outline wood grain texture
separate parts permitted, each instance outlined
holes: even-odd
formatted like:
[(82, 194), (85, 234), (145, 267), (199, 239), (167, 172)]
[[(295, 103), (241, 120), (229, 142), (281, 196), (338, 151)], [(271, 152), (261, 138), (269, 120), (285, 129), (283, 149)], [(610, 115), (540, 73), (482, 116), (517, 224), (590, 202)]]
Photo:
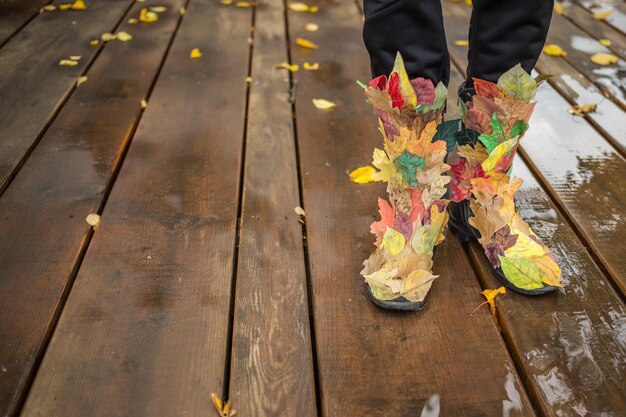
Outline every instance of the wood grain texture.
[[(550, 85), (544, 83), (538, 90), (536, 98), (537, 104), (528, 131), (524, 139), (521, 153), (560, 208), (576, 225), (578, 230), (607, 269), (616, 285), (626, 295), (626, 260), (623, 240), (626, 235), (626, 223), (624, 219), (624, 209), (626, 202), (626, 181), (615, 181), (626, 173), (626, 161), (585, 119), (573, 117), (566, 111), (569, 105)], [(468, 16), (464, 6), (443, 1), (444, 17), (447, 21), (447, 32), (453, 40), (467, 28)], [(466, 66), (466, 48), (461, 48), (449, 42), (450, 55), (460, 69)]]
[(38, 14), (41, 8), (51, 1), (49, 0), (0, 0), (0, 46), (2, 45), (12, 36), (25, 24), (31, 19)]
[[(570, 226), (547, 196), (522, 159), (518, 158), (514, 164), (513, 175), (524, 179), (524, 184), (516, 195), (516, 204), (522, 216), (555, 253), (563, 271), (565, 286), (558, 293), (539, 297), (527, 297), (510, 292), (497, 298), (498, 315), (507, 343), (530, 390), (536, 406), (543, 416), (608, 415), (619, 415), (626, 407), (626, 399), (623, 395), (626, 379), (626, 308), (607, 278), (598, 268)], [(468, 247), (474, 265), (478, 266), (482, 287), (497, 288), (502, 285), (493, 275), (483, 250), (477, 243)], [(460, 73), (452, 67), (451, 85), (458, 84), (462, 79)]]
[[(484, 311), (469, 317), (468, 313), (481, 302), (480, 288), (459, 242), (450, 235), (438, 250), (435, 262), (435, 273), (439, 275), (428, 296), (424, 310), (414, 313), (401, 313), (382, 310), (368, 300), (363, 279), (359, 275), (361, 264), (374, 247), (368, 226), (376, 216), (376, 198), (385, 194), (378, 184), (358, 185), (350, 182), (345, 171), (369, 163), (373, 148), (381, 145), (375, 117), (354, 79), (369, 80), (367, 53), (361, 41), (361, 20), (354, 2), (318, 2), (320, 9), (316, 15), (290, 13), (290, 37), (293, 42), (297, 36), (307, 37), (321, 47), (316, 50), (306, 50), (292, 45), (295, 62), (314, 61), (321, 63), (319, 71), (297, 72), (298, 86), (296, 109), (304, 201), (307, 212), (308, 248), (311, 273), (314, 318), (321, 389), (322, 414), (327, 417), (362, 416), (416, 417), (423, 412), (449, 416), (501, 415), (505, 409), (511, 415), (535, 415), (503, 342), (488, 312)], [(311, 102), (312, 98), (323, 98), (336, 102), (338, 107), (331, 111), (317, 110)], [(320, 24), (320, 31), (313, 34), (303, 31), (304, 24), (310, 21)]]
[[(89, 45), (90, 40), (99, 38), (103, 32), (115, 31), (116, 26), (124, 16), (132, 3), (127, 0), (111, 0), (90, 3), (86, 10), (82, 11), (43, 13), (12, 38), (0, 51), (0, 138), (0, 192), (5, 189), (15, 170), (21, 165), (42, 131), (72, 91), (77, 79), (93, 61), (100, 49)], [(81, 55), (78, 66), (71, 67), (58, 65), (61, 59), (66, 59), (71, 55)]]
[(0, 314), (0, 340), (8, 342), (0, 344), (0, 362), (7, 370), (0, 373), (0, 416), (11, 415), (16, 412), (49, 337), (81, 252), (89, 239), (89, 227), (84, 220), (87, 214), (98, 211), (113, 173), (120, 162), (119, 157), (128, 143), (129, 137), (141, 114), (140, 102), (149, 92), (177, 23), (180, 0), (164, 0), (163, 4), (169, 6), (173, 11), (162, 14), (158, 25), (130, 29), (127, 24), (121, 27), (134, 34), (133, 41), (125, 43), (118, 42), (108, 45), (90, 71), (88, 81), (80, 86), (61, 112), (10, 187), (0, 199)]
[(274, 68), (276, 64), (288, 61), (283, 4), (282, 0), (263, 0), (256, 3), (251, 83), (248, 109), (245, 171), (243, 181), (243, 199), (239, 247), (234, 320), (230, 395), (239, 415), (261, 417), (316, 417), (315, 390), (311, 338), (310, 334), (302, 228), (294, 208), (300, 205), (292, 108), (289, 98), (290, 79), (287, 70)]

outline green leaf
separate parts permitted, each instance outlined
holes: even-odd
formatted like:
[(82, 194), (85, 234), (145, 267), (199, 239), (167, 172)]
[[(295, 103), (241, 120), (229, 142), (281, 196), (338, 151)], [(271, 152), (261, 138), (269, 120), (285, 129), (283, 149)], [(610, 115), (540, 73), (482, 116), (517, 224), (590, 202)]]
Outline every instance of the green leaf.
[(532, 260), (524, 258), (507, 257), (507, 256), (498, 255), (500, 260), (502, 269), (506, 277), (512, 284), (521, 289), (530, 290), (544, 287), (542, 281), (542, 272)]
[(470, 129), (464, 128), (455, 133), (455, 141), (461, 146), (469, 144), (473, 145), (476, 143), (480, 133)]
[(524, 133), (527, 128), (527, 124), (523, 121), (519, 120), (511, 129), (508, 136), (510, 138), (518, 136), (520, 136)]
[(424, 158), (418, 155), (413, 154), (405, 150), (394, 162), (400, 169), (402, 173), (404, 181), (411, 187), (415, 187), (419, 185), (419, 183), (415, 177), (418, 169), (424, 169)]
[(459, 125), (460, 119), (453, 119), (455, 120), (446, 121), (442, 123), (437, 126), (437, 131), (433, 137), (432, 142), (439, 140), (445, 140), (447, 148), (447, 152), (450, 153), (453, 149), (456, 144), (455, 135), (459, 129)]
[(497, 85), (510, 96), (529, 102), (534, 96), (536, 92), (537, 82), (521, 67), (521, 63), (517, 65), (506, 72), (499, 78)]
[(477, 139), (484, 144), (487, 149), (487, 152), (490, 153), (498, 145), (506, 140), (506, 136), (504, 132), (504, 126), (500, 121), (496, 112), (492, 116), (491, 127), (492, 125), (492, 134), (481, 134)]
[(446, 103), (447, 97), (447, 89), (445, 85), (440, 81), (435, 88), (435, 97), (432, 105), (423, 104), (416, 107), (416, 113), (424, 113), (431, 110), (435, 111), (441, 108)]
[(366, 85), (359, 80), (356, 80), (356, 82), (361, 88), (366, 89), (367, 85)]
[(550, 74), (538, 74), (534, 79), (538, 87), (542, 82), (543, 82), (554, 76)]
[(457, 101), (458, 104), (461, 117), (462, 120), (465, 120), (467, 116), (467, 114), (469, 110), (467, 106), (463, 100), (459, 97), (459, 98)]
[(432, 224), (427, 224), (416, 230), (412, 238), (411, 243), (413, 250), (417, 253), (425, 253), (432, 256), (434, 247), (437, 241), (440, 232), (439, 228)]
[(482, 168), (485, 173), (489, 173), (497, 167), (499, 162), (515, 148), (519, 141), (519, 137), (515, 137), (499, 144), (490, 152), (488, 158), (481, 164)]

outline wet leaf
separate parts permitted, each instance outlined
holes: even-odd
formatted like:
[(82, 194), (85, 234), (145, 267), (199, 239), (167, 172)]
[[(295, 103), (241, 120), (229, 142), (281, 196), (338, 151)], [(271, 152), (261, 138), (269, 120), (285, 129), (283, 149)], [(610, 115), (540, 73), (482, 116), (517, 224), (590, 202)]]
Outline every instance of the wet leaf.
[(492, 314), (496, 319), (496, 313), (495, 298), (500, 294), (506, 294), (506, 287), (501, 287), (497, 289), (486, 289), (480, 293), (486, 298), (486, 301), (489, 305)]
[(318, 70), (319, 68), (319, 63), (314, 63), (304, 62), (303, 64), (303, 68), (306, 70)]
[(246, 76), (248, 77), (245, 77), (244, 81), (249, 85), (253, 80), (254, 79), (250, 76)]
[(231, 4), (233, 0), (220, 0), (220, 3), (224, 5), (229, 5)]
[(90, 46), (94, 47), (98, 45), (100, 41), (98, 39), (94, 39), (89, 42)]
[(69, 59), (76, 61), (78, 61), (82, 58), (81, 57), (80, 55), (73, 55), (69, 56)]
[(78, 64), (78, 62), (74, 60), (68, 59), (63, 59), (59, 61), (59, 65), (62, 66), (71, 66), (69, 67), (77, 66)]
[(129, 18), (131, 19), (128, 19), (127, 23), (130, 24), (136, 24), (138, 23), (138, 19), (134, 18)]
[(308, 40), (303, 38), (297, 37), (296, 40), (296, 44), (301, 47), (303, 48), (310, 49), (316, 49), (320, 48), (314, 43)]
[(506, 72), (498, 79), (497, 86), (511, 96), (528, 102), (534, 97), (536, 90), (536, 81), (522, 68), (520, 64), (518, 64)]
[(460, 46), (469, 46), (469, 41), (467, 40), (455, 40), (454, 43), (455, 45)]
[(574, 105), (567, 111), (571, 114), (578, 116), (584, 116), (584, 115), (595, 111), (598, 105), (594, 104), (585, 104), (581, 105)]
[(312, 99), (314, 106), (319, 109), (326, 110), (333, 109), (337, 105), (333, 102), (329, 101), (325, 99)]
[(139, 21), (146, 23), (150, 23), (155, 22), (158, 20), (158, 14), (145, 8), (142, 8), (140, 12), (139, 19)]
[(317, 6), (310, 6), (304, 3), (298, 2), (288, 3), (288, 9), (295, 12), (309, 12), (313, 13), (317, 12)]
[(77, 81), (76, 85), (77, 87), (86, 82), (88, 78), (87, 76), (82, 76), (78, 78)]
[(54, 5), (46, 5), (39, 11), (42, 12), (46, 11), (47, 12), (51, 12), (57, 10), (57, 7)]
[(593, 18), (597, 20), (606, 20), (613, 12), (613, 10), (611, 9), (607, 9), (607, 10), (595, 12), (593, 14)]
[(359, 167), (349, 173), (349, 176), (352, 181), (360, 184), (374, 182), (374, 179), (372, 179), (372, 174), (376, 172), (374, 167), (368, 166)]
[(599, 39), (599, 43), (604, 46), (607, 47), (611, 46), (611, 40), (602, 38), (604, 39)]
[(190, 58), (193, 59), (197, 59), (201, 57), (202, 57), (202, 53), (199, 48), (193, 48), (190, 52)]
[(102, 41), (105, 42), (111, 41), (116, 39), (116, 35), (112, 33), (110, 33), (106, 32), (108, 33), (103, 33), (101, 36)]
[(94, 213), (90, 213), (85, 219), (86, 221), (92, 228), (95, 232), (98, 228), (100, 223), (101, 218), (98, 214)]
[(499, 256), (502, 269), (507, 279), (515, 286), (522, 289), (529, 290), (541, 288), (544, 286), (542, 282), (542, 272), (532, 260), (524, 258), (519, 258), (504, 256)]
[(246, 8), (251, 7), (255, 4), (254, 2), (244, 1), (240, 1), (236, 3), (235, 2), (235, 7), (242, 8)]
[(564, 13), (564, 9), (562, 4), (558, 2), (555, 2), (554, 7), (554, 12), (559, 15), (561, 15)]
[(567, 53), (558, 45), (554, 44), (546, 44), (544, 47), (543, 51), (546, 55), (560, 57), (566, 57)]
[(86, 6), (83, 0), (76, 0), (71, 6), (70, 8), (73, 10), (85, 10), (86, 8)]
[(299, 70), (299, 66), (296, 64), (290, 64), (286, 62), (282, 62), (284, 63), (276, 64), (274, 68), (277, 69), (286, 69), (290, 71), (291, 72), (295, 72)]
[(147, 102), (145, 99), (142, 99), (140, 103), (140, 107), (143, 109), (147, 108), (148, 103)]
[(167, 11), (167, 7), (163, 6), (153, 6), (148, 9), (151, 11), (157, 13), (163, 13)]
[(117, 33), (117, 38), (118, 40), (123, 42), (127, 42), (133, 39), (133, 36), (128, 33), (124, 31)]
[(305, 30), (311, 32), (315, 32), (319, 30), (319, 25), (314, 23), (306, 23), (304, 27)]
[(219, 417), (233, 417), (236, 415), (236, 411), (231, 405), (230, 401), (223, 403), (221, 399), (215, 394), (211, 392), (211, 397), (214, 405)]
[(179, 9), (179, 13), (181, 16), (185, 14), (186, 12), (186, 8), (182, 6)]
[(404, 248), (405, 244), (405, 239), (403, 234), (389, 227), (387, 227), (382, 239), (380, 246), (380, 248), (384, 248), (391, 256), (395, 256), (399, 254)]
[(296, 206), (294, 209), (295, 213), (303, 217), (305, 217), (305, 212), (303, 208), (299, 206)]
[(596, 53), (591, 56), (590, 60), (595, 64), (603, 66), (615, 64), (618, 62), (618, 58), (615, 55), (607, 53)]

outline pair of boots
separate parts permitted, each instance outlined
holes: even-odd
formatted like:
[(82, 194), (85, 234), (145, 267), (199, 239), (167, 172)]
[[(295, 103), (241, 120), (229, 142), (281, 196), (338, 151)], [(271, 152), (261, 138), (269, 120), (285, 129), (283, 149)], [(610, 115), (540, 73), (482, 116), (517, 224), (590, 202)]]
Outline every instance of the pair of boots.
[[(462, 120), (442, 120), (448, 92), (442, 82), (436, 86), (429, 80), (422, 78), (409, 79), (402, 58), (398, 52), (391, 75), (374, 78), (364, 89), (367, 100), (374, 108), (384, 140), (384, 149), (374, 149), (373, 162), (378, 171), (371, 175), (373, 180), (386, 182), (389, 201), (378, 198), (380, 220), (371, 224), (371, 231), (376, 237), (376, 249), (365, 262), (361, 274), (365, 279), (370, 299), (381, 307), (397, 310), (418, 310), (422, 308), (427, 294), (436, 276), (432, 274), (433, 257), (437, 247), (444, 239), (444, 231), (449, 221), (452, 232), (464, 240), (476, 239), (483, 247), (496, 277), (511, 290), (531, 295), (549, 292), (561, 286), (561, 272), (554, 256), (521, 218), (515, 207), (514, 197), (522, 182), (519, 178), (510, 179), (509, 172), (519, 141), (526, 131), (535, 103), (531, 101), (541, 80), (535, 80), (518, 65), (502, 75), (496, 84), (475, 78), (472, 94), (460, 99)], [(450, 165), (446, 164), (447, 156), (456, 146), (460, 159)]]

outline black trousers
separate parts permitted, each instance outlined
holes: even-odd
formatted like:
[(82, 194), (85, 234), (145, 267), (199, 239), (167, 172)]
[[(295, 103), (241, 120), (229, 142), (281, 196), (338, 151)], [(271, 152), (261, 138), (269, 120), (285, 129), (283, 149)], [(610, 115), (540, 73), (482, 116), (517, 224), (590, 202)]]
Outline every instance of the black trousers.
[[(441, 81), (447, 85), (450, 77), (450, 62), (447, 49), (440, 0), (363, 0), (365, 15), (363, 38), (370, 57), (372, 77), (390, 74), (397, 50), (401, 52), (410, 79), (418, 76), (430, 79), (435, 83)], [(532, 70), (543, 48), (550, 22), (554, 0), (474, 0), (468, 39), (469, 45), (466, 87), (471, 87), (471, 78), (475, 77), (495, 82), (502, 73), (519, 63), (528, 73)]]

